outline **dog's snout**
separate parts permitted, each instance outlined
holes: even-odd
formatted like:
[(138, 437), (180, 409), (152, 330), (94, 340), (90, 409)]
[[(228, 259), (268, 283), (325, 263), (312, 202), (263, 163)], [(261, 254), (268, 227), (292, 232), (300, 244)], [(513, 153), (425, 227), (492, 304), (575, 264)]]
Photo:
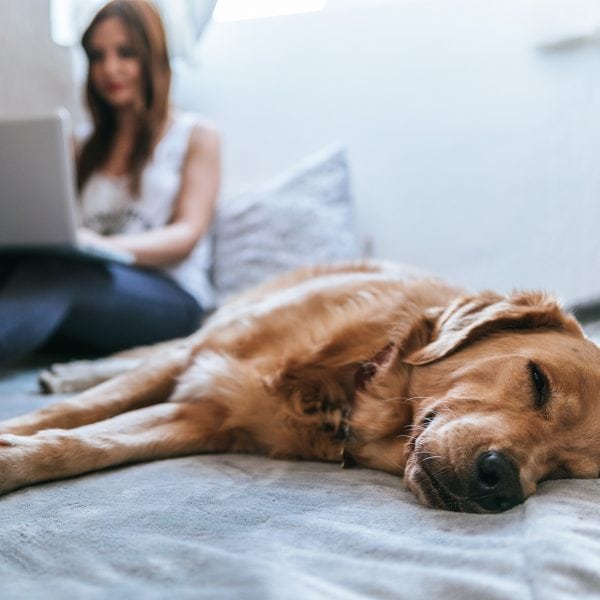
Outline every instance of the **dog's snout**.
[(520, 482), (518, 470), (512, 461), (503, 453), (494, 451), (488, 451), (479, 456), (475, 465), (475, 470), (470, 487), (470, 499), (486, 511), (497, 512), (505, 511), (524, 501), (523, 492)]

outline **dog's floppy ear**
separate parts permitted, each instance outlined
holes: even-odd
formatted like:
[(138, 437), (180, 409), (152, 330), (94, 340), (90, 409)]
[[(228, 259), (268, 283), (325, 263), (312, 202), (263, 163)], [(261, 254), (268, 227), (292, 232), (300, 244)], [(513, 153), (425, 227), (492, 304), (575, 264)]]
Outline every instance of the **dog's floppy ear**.
[(423, 365), (440, 359), (455, 351), (466, 344), (485, 335), (499, 330), (508, 329), (561, 328), (577, 335), (583, 335), (581, 328), (573, 317), (563, 312), (556, 299), (540, 292), (521, 292), (505, 297), (489, 292), (484, 292), (479, 294), (458, 299), (445, 309), (432, 309), (427, 316), (431, 323), (432, 333), (429, 343), (403, 360), (411, 365)]

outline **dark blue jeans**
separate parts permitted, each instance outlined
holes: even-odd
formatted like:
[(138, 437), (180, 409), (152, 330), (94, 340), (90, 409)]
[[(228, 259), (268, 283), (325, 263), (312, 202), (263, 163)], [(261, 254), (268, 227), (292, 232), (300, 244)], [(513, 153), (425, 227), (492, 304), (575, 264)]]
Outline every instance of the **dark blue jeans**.
[(59, 256), (0, 256), (0, 364), (12, 362), (29, 354), (57, 337), (79, 344), (96, 353), (109, 353), (135, 346), (148, 344), (188, 335), (198, 328), (202, 317), (202, 310), (195, 299), (169, 278), (153, 270), (110, 263), (85, 262), (74, 258)]

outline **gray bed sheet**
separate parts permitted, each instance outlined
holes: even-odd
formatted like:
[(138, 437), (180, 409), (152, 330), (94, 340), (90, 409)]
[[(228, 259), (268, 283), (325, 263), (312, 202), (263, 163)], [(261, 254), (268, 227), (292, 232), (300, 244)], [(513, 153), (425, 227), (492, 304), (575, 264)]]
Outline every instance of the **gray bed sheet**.
[[(546, 482), (537, 494), (520, 506), (500, 515), (467, 515), (421, 507), (396, 476), (364, 469), (341, 470), (336, 464), (277, 461), (251, 456), (213, 455), (168, 460), (105, 471), (78, 478), (29, 487), (0, 498), (0, 599), (70, 598), (91, 599), (147, 598), (266, 599), (372, 599), (376, 598), (505, 599), (563, 599), (600, 598), (600, 480)], [(35, 371), (6, 372), (0, 383), (0, 419), (12, 416), (56, 399), (38, 395), (35, 385)]]

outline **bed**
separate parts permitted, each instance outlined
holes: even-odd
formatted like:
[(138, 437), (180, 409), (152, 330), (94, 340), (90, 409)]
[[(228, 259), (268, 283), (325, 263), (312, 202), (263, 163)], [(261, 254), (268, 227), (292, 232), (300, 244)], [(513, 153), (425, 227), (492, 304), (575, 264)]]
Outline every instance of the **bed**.
[[(471, 599), (545, 599), (597, 598), (600, 591), (600, 480), (553, 481), (542, 484), (538, 493), (516, 508), (498, 515), (477, 515), (446, 512), (422, 507), (396, 476), (365, 469), (342, 469), (336, 464), (278, 461), (252, 456), (210, 455), (174, 459), (126, 467), (26, 488), (0, 498), (0, 597), (15, 600), (35, 598), (138, 598), (333, 599), (418, 598)], [(0, 418), (10, 417), (57, 399), (39, 395), (36, 383), (37, 364), (4, 372), (0, 385)]]
[[(211, 455), (173, 459), (115, 469), (23, 489), (0, 498), (0, 597), (15, 600), (34, 598), (106, 598), (309, 599), (441, 598), (466, 600), (539, 598), (553, 600), (600, 596), (600, 480), (549, 481), (522, 505), (499, 515), (470, 515), (435, 510), (422, 507), (396, 476), (364, 469), (342, 469), (336, 464), (278, 461), (253, 456)], [(215, 279), (222, 298), (263, 277), (309, 260), (324, 261), (360, 255), (361, 244), (353, 226), (349, 165), (344, 148), (335, 144), (312, 155), (283, 174), (222, 204), (215, 225)], [(36, 375), (53, 357), (41, 354), (35, 359), (0, 373), (0, 418), (8, 418), (58, 399), (39, 394)], [(590, 322), (589, 334), (600, 341), (599, 322)]]

